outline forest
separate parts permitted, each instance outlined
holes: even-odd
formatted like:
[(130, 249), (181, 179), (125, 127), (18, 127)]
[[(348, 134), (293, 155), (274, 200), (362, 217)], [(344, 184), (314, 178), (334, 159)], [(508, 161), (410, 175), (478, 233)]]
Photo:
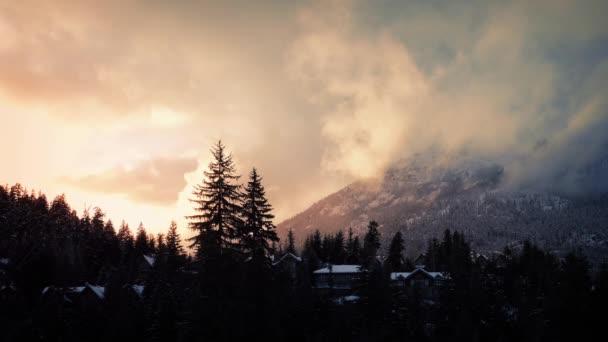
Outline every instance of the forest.
[[(295, 245), (297, 231), (292, 231), (280, 242), (261, 176), (255, 168), (249, 172), (247, 183), (241, 184), (234, 160), (220, 141), (211, 150), (213, 159), (192, 195), (192, 214), (187, 217), (193, 238), (182, 239), (174, 221), (164, 234), (151, 235), (141, 223), (134, 232), (124, 221), (118, 225), (108, 219), (101, 207), (78, 214), (62, 195), (49, 201), (43, 193), (29, 192), (21, 185), (0, 186), (0, 341), (228, 341), (240, 339), (274, 341), (552, 341), (590, 340), (603, 335), (603, 325), (608, 322), (604, 310), (608, 305), (608, 265), (592, 265), (581, 251), (575, 250), (562, 258), (529, 242), (485, 256), (472, 249), (466, 234), (446, 226), (443, 233), (429, 240), (424, 253), (414, 260), (405, 257), (408, 248), (404, 231), (385, 237), (378, 222), (371, 220), (364, 235), (356, 235), (347, 227), (334, 234), (321, 234), (318, 229), (303, 237), (303, 245)], [(415, 274), (441, 276), (431, 297), (425, 295), (413, 284), (410, 288), (395, 280)], [(356, 275), (346, 287), (338, 286), (338, 265), (357, 265)], [(327, 286), (318, 285), (323, 268), (330, 270)], [(389, 246), (381, 246), (381, 241), (390, 241)]]

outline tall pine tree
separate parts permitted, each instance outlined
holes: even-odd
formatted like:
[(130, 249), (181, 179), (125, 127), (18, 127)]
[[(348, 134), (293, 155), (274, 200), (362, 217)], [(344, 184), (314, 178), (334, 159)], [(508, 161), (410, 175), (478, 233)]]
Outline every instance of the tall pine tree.
[(292, 229), (291, 229), (288, 231), (287, 242), (286, 250), (285, 248), (286, 253), (290, 253), (294, 255), (296, 255), (295, 241), (295, 237), (294, 233)]
[(272, 207), (266, 197), (264, 188), (261, 182), (262, 180), (254, 167), (250, 174), (250, 179), (246, 187), (244, 197), (243, 210), (245, 221), (245, 247), (250, 256), (255, 257), (270, 257), (272, 246), (272, 242), (276, 242), (279, 240), (276, 233), (276, 227), (272, 221), (275, 216), (271, 213)]
[(184, 256), (184, 250), (181, 244), (181, 239), (179, 234), (177, 231), (177, 225), (175, 221), (172, 221), (166, 236), (166, 240), (167, 260), (168, 265), (173, 268), (177, 268), (183, 264), (185, 259)]
[(189, 227), (197, 233), (188, 241), (192, 241), (191, 247), (195, 248), (199, 260), (209, 257), (214, 257), (228, 253), (232, 254), (241, 250), (240, 242), (242, 235), (243, 226), (241, 200), (241, 186), (236, 183), (240, 177), (236, 173), (236, 169), (231, 155), (225, 151), (225, 147), (220, 140), (212, 149), (213, 161), (209, 163), (209, 170), (204, 172), (205, 178), (201, 185), (196, 185), (193, 194), (195, 198), (190, 200), (195, 206), (196, 214), (186, 217), (190, 220)]
[(365, 267), (369, 267), (375, 260), (377, 252), (380, 247), (380, 234), (378, 230), (379, 224), (375, 221), (370, 221), (368, 225), (368, 229), (364, 237), (363, 248), (363, 259), (362, 261)]
[(402, 235), (399, 230), (394, 236), (390, 244), (389, 248), (389, 252), (387, 262), (390, 267), (390, 271), (396, 272), (397, 271), (402, 271), (403, 261), (403, 253), (404, 249), (405, 249), (403, 245), (404, 241)]

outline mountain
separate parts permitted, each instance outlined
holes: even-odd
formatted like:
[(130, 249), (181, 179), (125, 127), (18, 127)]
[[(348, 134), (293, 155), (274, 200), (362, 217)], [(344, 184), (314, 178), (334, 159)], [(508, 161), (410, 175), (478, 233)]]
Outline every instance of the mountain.
[(406, 244), (407, 254), (412, 256), (424, 250), (429, 239), (440, 236), (444, 229), (463, 231), (476, 250), (486, 252), (501, 250), (507, 244), (515, 246), (525, 240), (530, 240), (559, 254), (581, 247), (594, 260), (608, 257), (608, 195), (573, 196), (531, 189), (509, 189), (504, 186), (505, 168), (499, 163), (482, 160), (451, 157), (442, 158), (418, 156), (397, 163), (385, 171), (381, 179), (373, 181), (358, 181), (322, 199), (301, 213), (277, 225), (279, 232), (284, 237), (289, 229), (293, 229), (299, 243), (317, 228), (324, 234), (353, 227), (355, 234), (363, 235), (369, 221), (374, 220), (380, 223), (383, 247), (387, 247), (395, 232), (402, 231)]

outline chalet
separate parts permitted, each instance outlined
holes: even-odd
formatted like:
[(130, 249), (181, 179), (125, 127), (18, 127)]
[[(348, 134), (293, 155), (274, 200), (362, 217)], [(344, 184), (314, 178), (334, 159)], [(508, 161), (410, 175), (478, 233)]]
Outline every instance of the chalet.
[(298, 265), (302, 262), (301, 258), (291, 253), (287, 253), (284, 255), (275, 262), (272, 263), (273, 268), (277, 271), (282, 272), (288, 275), (293, 279), (295, 279)]
[(412, 272), (395, 272), (391, 273), (390, 277), (392, 285), (404, 289), (408, 295), (418, 295), (425, 299), (432, 300), (437, 299), (439, 294), (439, 288), (444, 280), (448, 278), (446, 274), (439, 272), (430, 272), (426, 270), (422, 266), (417, 268)]
[(156, 256), (153, 254), (148, 255), (142, 254), (137, 258), (136, 263), (137, 271), (137, 275), (136, 279), (141, 281), (146, 279), (147, 274), (151, 271), (155, 264), (156, 260)]
[(69, 304), (73, 303), (72, 298), (68, 297), (67, 293), (69, 290), (65, 288), (61, 288), (53, 286), (46, 286), (41, 292), (41, 301), (47, 305), (52, 304), (60, 305), (65, 303)]
[(331, 289), (339, 292), (348, 293), (354, 289), (358, 280), (363, 272), (365, 272), (360, 265), (329, 265), (326, 267), (313, 272), (314, 284), (314, 288), (319, 291), (323, 292)]
[(121, 298), (122, 298), (132, 305), (137, 305), (141, 304), (145, 287), (144, 285), (124, 285), (122, 289)]
[(155, 263), (156, 259), (156, 255), (140, 255), (142, 256), (139, 258), (138, 267), (139, 265), (138, 270), (141, 272), (145, 272), (150, 271), (153, 267)]
[(424, 265), (426, 261), (426, 255), (424, 253), (420, 253), (413, 261), (414, 265), (418, 266), (420, 265)]
[(489, 258), (483, 254), (477, 253), (474, 258), (475, 263), (481, 267), (481, 268), (485, 268), (486, 266), (489, 262)]

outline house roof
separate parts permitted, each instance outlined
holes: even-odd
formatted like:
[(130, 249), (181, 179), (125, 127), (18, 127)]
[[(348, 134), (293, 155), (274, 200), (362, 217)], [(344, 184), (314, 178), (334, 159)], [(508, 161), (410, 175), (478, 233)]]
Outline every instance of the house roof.
[(145, 286), (143, 285), (132, 285), (131, 287), (134, 291), (140, 298), (143, 297), (143, 292), (145, 288)]
[(348, 295), (350, 296), (345, 296), (336, 298), (334, 301), (337, 304), (342, 304), (356, 302), (360, 300), (360, 297), (355, 295)]
[(87, 285), (88, 288), (91, 289), (98, 298), (103, 299), (105, 298), (105, 288), (101, 286)]
[(328, 267), (324, 267), (326, 268), (319, 269), (313, 272), (315, 274), (342, 273), (358, 273), (362, 272), (362, 269), (360, 265), (331, 265)]
[(105, 298), (105, 288), (102, 286), (98, 286), (87, 284), (84, 286), (80, 286), (61, 288), (57, 288), (53, 286), (48, 286), (43, 289), (42, 292), (43, 295), (47, 293), (50, 290), (58, 290), (63, 293), (72, 294), (81, 294), (88, 287), (98, 298), (103, 299)]
[(274, 266), (282, 262), (285, 258), (296, 260), (297, 262), (301, 262), (302, 261), (301, 257), (295, 256), (294, 254), (290, 253), (286, 253), (285, 255), (281, 257), (278, 261), (274, 262), (273, 265)]
[(146, 261), (150, 266), (154, 266), (156, 257), (153, 255), (143, 255), (143, 256)]
[(441, 272), (431, 272), (427, 271), (423, 268), (418, 268), (412, 272), (393, 272), (390, 276), (391, 280), (406, 280), (412, 276), (418, 273), (422, 273), (434, 279), (442, 279), (447, 278), (445, 274)]

